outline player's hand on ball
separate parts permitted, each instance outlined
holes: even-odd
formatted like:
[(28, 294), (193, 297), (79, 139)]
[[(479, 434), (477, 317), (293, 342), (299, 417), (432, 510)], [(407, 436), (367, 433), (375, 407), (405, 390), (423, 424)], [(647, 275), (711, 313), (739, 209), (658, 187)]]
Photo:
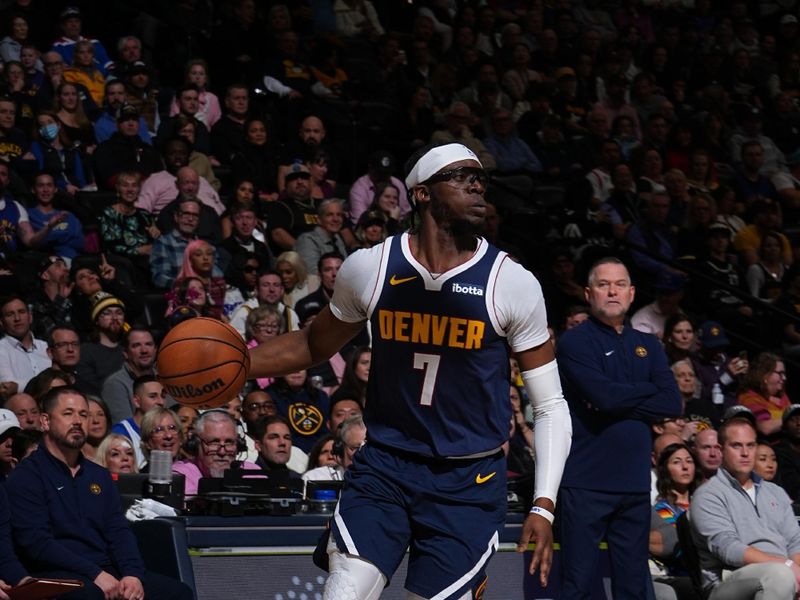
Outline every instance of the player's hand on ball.
[(553, 536), (551, 523), (545, 518), (537, 514), (529, 514), (524, 523), (521, 537), (517, 545), (517, 552), (525, 552), (531, 542), (535, 543), (535, 547), (529, 567), (529, 572), (532, 576), (538, 568), (541, 586), (546, 588), (552, 563), (553, 553)]

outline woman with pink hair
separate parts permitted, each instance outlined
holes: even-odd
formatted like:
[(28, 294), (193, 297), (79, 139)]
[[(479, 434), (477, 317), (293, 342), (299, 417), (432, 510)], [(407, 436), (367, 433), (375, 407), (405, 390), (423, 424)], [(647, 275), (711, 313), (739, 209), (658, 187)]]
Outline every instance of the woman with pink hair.
[(206, 304), (208, 315), (221, 320), (225, 320), (223, 316), (223, 309), (226, 286), (225, 278), (213, 275), (215, 260), (215, 250), (213, 246), (204, 240), (193, 240), (187, 246), (184, 253), (182, 266), (177, 276), (174, 289), (170, 294), (177, 300), (184, 280), (189, 278), (199, 280), (203, 284), (207, 298)]

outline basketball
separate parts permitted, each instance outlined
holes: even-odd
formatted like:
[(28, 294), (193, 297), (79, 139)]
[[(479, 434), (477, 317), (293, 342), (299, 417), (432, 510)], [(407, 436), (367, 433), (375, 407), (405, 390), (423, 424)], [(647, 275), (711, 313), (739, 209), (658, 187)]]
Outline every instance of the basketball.
[(212, 318), (199, 317), (186, 320), (170, 330), (159, 346), (157, 362), (158, 379), (164, 385), (165, 389), (178, 403), (199, 408), (210, 408), (222, 405), (237, 395), (246, 382), (250, 362), (247, 348), (243, 339), (233, 327)]

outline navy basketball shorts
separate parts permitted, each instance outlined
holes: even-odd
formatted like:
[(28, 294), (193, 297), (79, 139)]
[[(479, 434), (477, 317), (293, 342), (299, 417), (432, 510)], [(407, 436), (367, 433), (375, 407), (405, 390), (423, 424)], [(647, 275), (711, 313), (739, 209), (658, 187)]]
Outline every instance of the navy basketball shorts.
[(340, 551), (361, 557), (372, 563), (390, 580), (409, 549), (409, 557), (406, 589), (425, 598), (440, 600), (459, 597), (471, 589), (476, 597), (485, 585), (485, 568), (492, 555), (497, 549), (506, 511), (506, 462), (502, 452), (480, 459), (428, 459), (368, 443), (356, 453), (334, 515), (332, 531)]

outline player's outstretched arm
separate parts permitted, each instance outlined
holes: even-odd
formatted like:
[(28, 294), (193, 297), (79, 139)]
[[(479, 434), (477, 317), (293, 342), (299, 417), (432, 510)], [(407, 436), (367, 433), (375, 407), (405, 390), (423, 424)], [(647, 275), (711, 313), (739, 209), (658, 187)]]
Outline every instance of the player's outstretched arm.
[(571, 444), (571, 421), (567, 404), (564, 399), (552, 346), (549, 340), (539, 346), (517, 354), (517, 359), (523, 374), (523, 381), (534, 408), (534, 441), (536, 452), (536, 480), (534, 498), (534, 507), (526, 519), (517, 550), (524, 553), (531, 541), (536, 544), (529, 568), (531, 575), (538, 569), (542, 586), (546, 587), (552, 562), (553, 545), (552, 522), (557, 492)]
[(363, 323), (347, 323), (335, 317), (327, 306), (317, 316), (309, 327), (279, 336), (250, 350), (250, 359), (251, 363), (248, 378), (271, 377), (280, 376), (308, 368), (329, 358), (337, 352), (363, 328)]

